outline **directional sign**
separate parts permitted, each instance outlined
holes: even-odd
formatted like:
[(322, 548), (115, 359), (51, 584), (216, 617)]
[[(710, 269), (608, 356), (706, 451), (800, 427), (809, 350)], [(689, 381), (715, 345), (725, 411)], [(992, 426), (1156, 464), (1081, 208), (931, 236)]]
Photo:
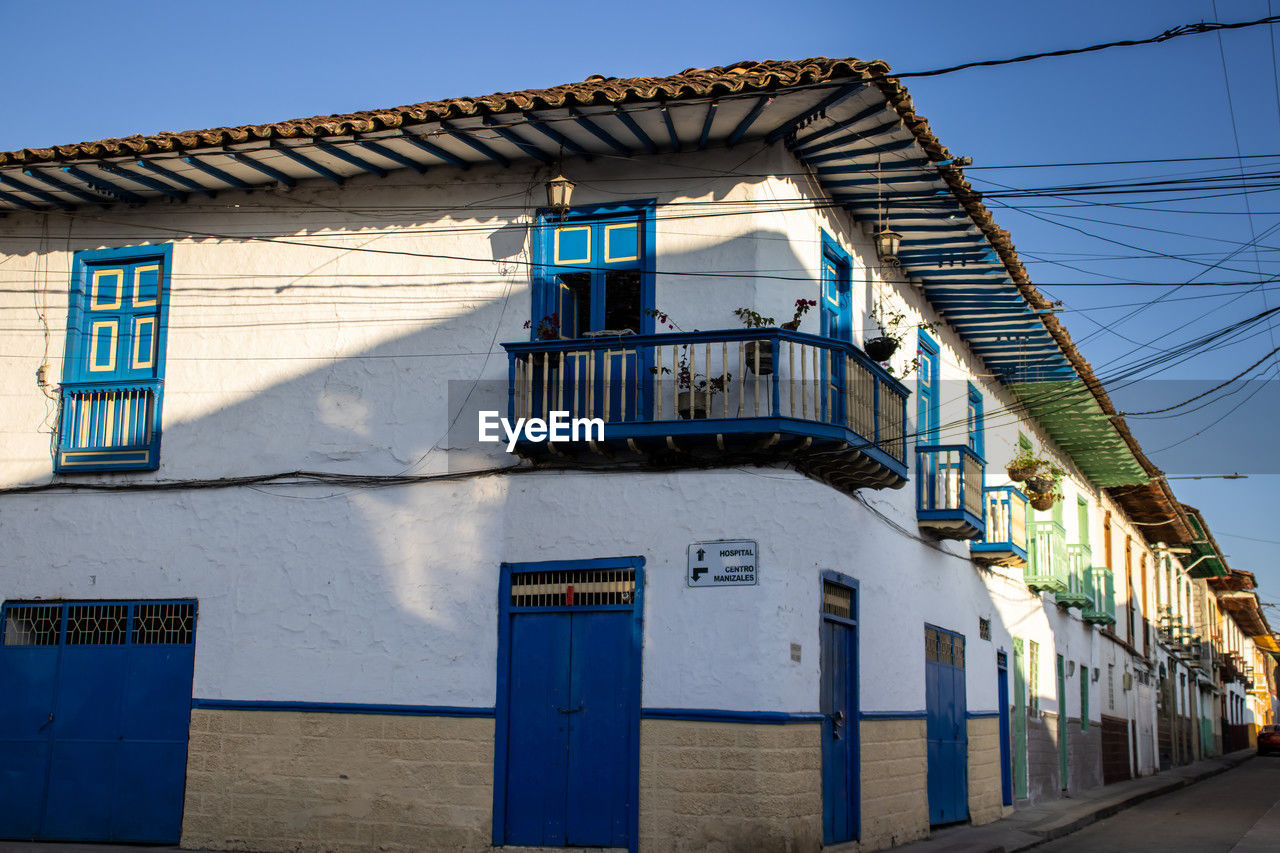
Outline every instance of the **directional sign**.
[(690, 544), (688, 551), (688, 567), (686, 581), (688, 587), (708, 587), (758, 585), (758, 542), (751, 540), (718, 540)]

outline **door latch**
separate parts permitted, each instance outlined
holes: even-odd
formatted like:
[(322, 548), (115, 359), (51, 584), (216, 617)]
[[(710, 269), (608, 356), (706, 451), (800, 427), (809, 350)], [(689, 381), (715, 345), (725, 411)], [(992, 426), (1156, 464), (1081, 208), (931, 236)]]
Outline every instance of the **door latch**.
[(838, 710), (831, 714), (832, 734), (833, 740), (838, 740), (842, 738), (841, 727), (845, 721), (845, 714), (842, 710)]
[(42, 731), (50, 725), (54, 720), (54, 716), (53, 712), (50, 712), (47, 721), (40, 726), (38, 730)]
[(564, 714), (571, 714), (579, 712), (584, 708), (580, 705), (576, 708), (568, 709), (557, 707), (557, 712)]

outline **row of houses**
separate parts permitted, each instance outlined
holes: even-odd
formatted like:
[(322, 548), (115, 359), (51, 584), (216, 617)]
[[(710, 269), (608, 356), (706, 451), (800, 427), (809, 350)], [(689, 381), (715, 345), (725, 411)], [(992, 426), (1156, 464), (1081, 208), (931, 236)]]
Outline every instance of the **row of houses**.
[(0, 598), (0, 838), (177, 843), (207, 849), (354, 851), (584, 846), (638, 850), (877, 850), (927, 836), (934, 825), (991, 822), (1025, 805), (1249, 746), (1272, 717), (1274, 641), (1249, 573), (1230, 568), (1200, 512), (1181, 503), (1138, 444), (962, 171), (883, 63), (823, 59), (742, 63), (659, 78), (618, 79), (265, 125), (138, 137), (0, 154), (0, 310), (4, 317)]

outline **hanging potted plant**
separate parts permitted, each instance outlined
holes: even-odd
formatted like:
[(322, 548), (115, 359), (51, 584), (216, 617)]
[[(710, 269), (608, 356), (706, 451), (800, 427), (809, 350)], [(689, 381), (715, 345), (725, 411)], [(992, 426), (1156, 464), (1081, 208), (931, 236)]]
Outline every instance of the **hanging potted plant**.
[(1016, 482), (1023, 482), (1036, 475), (1048, 462), (1035, 456), (1030, 449), (1025, 449), (1006, 463), (1006, 470), (1010, 480)]
[(1039, 511), (1046, 511), (1052, 508), (1055, 503), (1063, 498), (1061, 490), (1054, 484), (1049, 490), (1041, 492), (1028, 488), (1026, 492), (1029, 502), (1033, 508)]
[[(881, 363), (887, 362), (897, 352), (910, 325), (907, 315), (903, 311), (890, 310), (882, 303), (878, 303), (873, 311), (873, 318), (881, 334), (864, 340), (863, 349), (872, 360)], [(929, 323), (919, 323), (916, 327), (933, 332), (933, 325)]]
[[(768, 340), (755, 340), (744, 343), (744, 356), (747, 369), (760, 375), (771, 375), (773, 371), (773, 355), (772, 342)], [(776, 324), (775, 318), (762, 315), (751, 309), (743, 307), (733, 311), (746, 328), (773, 328)], [(792, 319), (781, 324), (779, 328), (792, 331), (797, 331), (804, 315), (817, 304), (816, 300), (797, 299), (794, 306), (794, 311)]]

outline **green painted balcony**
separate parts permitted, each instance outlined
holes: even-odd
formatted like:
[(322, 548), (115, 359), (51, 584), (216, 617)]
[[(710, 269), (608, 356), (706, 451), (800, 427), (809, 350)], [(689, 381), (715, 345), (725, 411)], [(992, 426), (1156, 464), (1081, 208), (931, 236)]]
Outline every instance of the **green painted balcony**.
[(1024, 570), (1024, 580), (1031, 589), (1038, 592), (1045, 591), (1055, 593), (1064, 592), (1069, 589), (1069, 565), (1063, 524), (1053, 520), (1037, 520), (1030, 524), (1030, 536), (1031, 540), (1030, 559)]
[(981, 538), (971, 543), (971, 558), (979, 563), (1020, 568), (1028, 564), (1028, 544), (1026, 523), (1027, 497), (1015, 486), (997, 486), (984, 489), (985, 531)]
[(1082, 612), (1092, 606), (1093, 590), (1091, 571), (1092, 567), (1092, 555), (1090, 546), (1086, 544), (1067, 544), (1066, 549), (1068, 568), (1068, 582), (1067, 589), (1054, 595), (1058, 605), (1080, 608)]
[(1115, 605), (1114, 576), (1110, 569), (1103, 566), (1094, 566), (1090, 569), (1091, 583), (1094, 594), (1093, 603), (1082, 610), (1082, 616), (1084, 620), (1095, 624), (1106, 625), (1115, 625)]

